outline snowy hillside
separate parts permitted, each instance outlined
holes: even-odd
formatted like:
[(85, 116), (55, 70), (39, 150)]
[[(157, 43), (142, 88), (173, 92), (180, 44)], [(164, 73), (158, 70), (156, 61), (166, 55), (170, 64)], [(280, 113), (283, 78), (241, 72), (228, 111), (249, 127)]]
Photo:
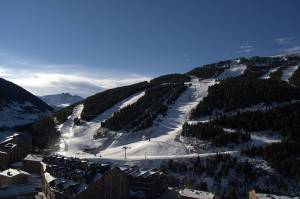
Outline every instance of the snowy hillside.
[(77, 95), (72, 95), (68, 93), (63, 93), (61, 94), (49, 95), (41, 96), (40, 99), (41, 99), (49, 105), (55, 108), (62, 108), (81, 101), (83, 100), (83, 98)]
[(52, 108), (35, 96), (24, 89), (10, 82), (0, 78), (0, 128), (10, 128), (19, 125), (27, 124), (32, 122), (43, 116), (49, 115), (52, 110)]
[[(231, 64), (227, 67), (216, 77), (200, 80), (195, 77), (192, 78), (191, 82), (186, 82), (189, 87), (173, 104), (169, 106), (165, 116), (161, 116), (155, 120), (151, 127), (141, 131), (127, 133), (110, 131), (106, 132), (106, 130), (101, 128), (101, 123), (111, 117), (114, 113), (128, 105), (134, 103), (145, 94), (140, 92), (133, 95), (116, 104), (111, 108), (88, 122), (83, 121), (78, 125), (74, 125), (74, 118), (79, 117), (84, 105), (79, 105), (74, 109), (73, 113), (65, 123), (59, 126), (64, 142), (67, 147), (61, 147), (60, 153), (69, 156), (94, 157), (94, 156), (111, 159), (124, 159), (124, 148), (127, 148), (127, 157), (130, 159), (144, 159), (145, 155), (151, 158), (157, 158), (174, 156), (178, 157), (190, 154), (189, 147), (179, 139), (180, 134), (182, 130), (182, 125), (189, 120), (191, 112), (203, 98), (207, 95), (209, 87), (220, 81), (231, 78), (242, 76), (248, 67), (239, 60), (233, 60)], [(236, 111), (232, 111), (228, 114), (235, 112), (260, 110), (262, 106), (260, 103), (259, 109), (254, 107), (241, 109)], [(279, 68), (272, 68), (260, 79), (268, 79), (270, 74)], [(269, 142), (266, 138), (253, 135), (253, 140)], [(94, 137), (101, 132), (101, 137)], [(290, 77), (293, 72), (289, 72)], [(287, 74), (287, 70), (283, 76)], [(272, 137), (269, 141), (272, 142)], [(204, 121), (208, 119), (205, 117)], [(203, 120), (201, 118), (197, 121)], [(103, 131), (105, 135), (103, 137)], [(193, 120), (192, 122), (197, 122)]]
[(294, 73), (298, 68), (299, 66), (297, 65), (295, 66), (288, 66), (284, 71), (283, 69), (283, 73), (281, 79), (284, 81), (288, 81), (289, 79)]
[[(76, 155), (80, 150), (83, 154), (85, 148), (96, 148), (102, 145), (106, 145), (103, 151), (99, 152), (104, 156), (122, 159), (124, 153), (122, 147), (128, 144), (131, 149), (128, 154), (137, 156), (144, 157), (146, 151), (148, 151), (150, 155), (171, 155), (176, 153), (183, 154), (187, 153), (185, 146), (174, 141), (175, 137), (178, 133), (182, 125), (188, 117), (190, 111), (202, 97), (206, 95), (208, 86), (212, 84), (215, 81), (208, 81), (200, 83), (197, 79), (193, 79), (192, 84), (189, 88), (169, 109), (165, 117), (162, 118), (155, 122), (154, 126), (148, 129), (144, 132), (137, 132), (133, 134), (127, 134), (111, 132), (112, 136), (113, 137), (94, 140), (93, 136), (102, 124), (100, 122), (105, 120), (111, 116), (115, 112), (119, 110), (125, 106), (136, 102), (139, 98), (143, 96), (145, 92), (138, 93), (122, 101), (94, 119), (93, 121), (84, 123), (83, 125), (76, 126), (73, 130), (77, 136), (73, 137), (68, 150), (62, 151), (62, 154), (67, 155)], [(145, 140), (146, 137), (151, 139), (151, 142)], [(141, 148), (142, 145), (143, 151)]]
[(236, 64), (232, 64), (234, 65), (231, 65), (229, 69), (227, 69), (216, 78), (218, 80), (223, 80), (229, 78), (236, 77), (241, 75), (244, 74), (245, 71), (247, 67), (244, 65)]
[(269, 69), (269, 71), (259, 78), (262, 79), (269, 79), (271, 74), (277, 71), (280, 67), (278, 67), (274, 68)]
[[(127, 87), (131, 92), (124, 92), (123, 87), (97, 94), (97, 98), (69, 107), (68, 117), (55, 127), (60, 133), (60, 141), (57, 153), (62, 155), (87, 159), (94, 161), (112, 162), (118, 164), (138, 165), (148, 168), (165, 168), (169, 176), (180, 184), (194, 188), (202, 187), (206, 190), (212, 192), (218, 191), (222, 196), (227, 195), (229, 187), (236, 187), (235, 181), (240, 184), (237, 193), (243, 199), (250, 187), (260, 190), (264, 193), (271, 193), (295, 196), (300, 193), (300, 189), (295, 179), (299, 177), (297, 170), (300, 158), (298, 141), (299, 137), (297, 130), (299, 122), (300, 106), (300, 91), (297, 84), (291, 83), (291, 76), (298, 81), (299, 75), (297, 71), (300, 58), (296, 57), (253, 57), (222, 61), (215, 64), (206, 65), (204, 69), (198, 68), (184, 75), (168, 75), (157, 78), (156, 81), (145, 83), (136, 87)], [(173, 93), (172, 86), (179, 85), (186, 87), (171, 103), (167, 103), (169, 95), (162, 95), (158, 92), (148, 92), (151, 90), (164, 88), (168, 92)], [(131, 128), (122, 128), (114, 129), (104, 124), (111, 120), (126, 127), (128, 121), (138, 126), (140, 121), (147, 121), (150, 125), (143, 129)], [(158, 114), (154, 107), (159, 107), (158, 103), (162, 103), (166, 107)], [(146, 112), (145, 117), (135, 117), (135, 112), (131, 110), (138, 110), (142, 116)], [(136, 107), (143, 107), (142, 112)]]
[(130, 104), (135, 103), (138, 99), (144, 95), (144, 92), (140, 92), (140, 93), (133, 95), (118, 103), (91, 121), (89, 122), (84, 122), (80, 125), (74, 125), (74, 118), (80, 118), (84, 106), (85, 105), (81, 104), (75, 107), (73, 112), (71, 116), (69, 117), (67, 121), (58, 127), (61, 133), (60, 150), (62, 153), (66, 153), (74, 155), (87, 149), (91, 149), (99, 147), (103, 144), (100, 140), (95, 140), (94, 137), (97, 131), (101, 126), (101, 122), (105, 120), (110, 117), (113, 113)]
[(15, 126), (27, 124), (33, 122), (39, 118), (45, 116), (49, 115), (49, 113), (47, 112), (42, 111), (38, 109), (33, 105), (30, 102), (20, 103), (12, 101), (13, 102), (7, 103), (0, 103), (0, 127), (3, 128), (10, 128)]
[[(66, 125), (69, 126), (70, 122), (74, 117), (78, 117), (78, 105), (74, 110), (73, 115), (60, 128), (62, 135), (73, 135), (71, 139), (68, 139), (68, 148), (59, 151), (59, 153), (64, 155), (86, 157), (94, 158), (94, 156), (114, 159), (124, 159), (124, 146), (128, 147), (127, 156), (131, 159), (144, 159), (145, 155), (151, 158), (155, 158), (160, 159), (164, 157), (175, 157), (186, 156), (190, 153), (186, 145), (179, 140), (178, 139), (184, 123), (189, 120), (191, 110), (207, 95), (208, 87), (213, 85), (216, 83), (216, 79), (226, 79), (242, 75), (246, 68), (245, 66), (234, 65), (226, 70), (215, 79), (199, 80), (194, 77), (191, 81), (186, 83), (189, 87), (168, 109), (166, 116), (162, 116), (155, 121), (152, 127), (145, 130), (132, 133), (114, 132), (109, 132), (109, 136), (98, 139), (94, 139), (95, 134), (101, 126), (100, 122), (105, 120), (116, 111), (124, 107), (125, 104), (133, 103), (139, 99), (144, 93), (138, 93), (117, 104), (113, 107), (97, 117), (92, 122), (84, 122), (77, 126), (72, 126), (71, 130), (62, 128)], [(88, 152), (93, 151), (93, 155)]]
[[(74, 123), (74, 118), (80, 118), (81, 113), (84, 108), (83, 104), (76, 106), (72, 114), (69, 119), (58, 127), (62, 135), (63, 144), (61, 144), (59, 153), (69, 156), (91, 157), (89, 158), (100, 157), (110, 159), (123, 159), (125, 147), (128, 159), (142, 159), (146, 156), (159, 159), (163, 157), (180, 156), (185, 156), (190, 154), (190, 144), (180, 138), (183, 124), (190, 121), (194, 123), (198, 121), (207, 121), (209, 117), (201, 118), (194, 120), (190, 119), (191, 112), (208, 93), (208, 88), (229, 78), (233, 78), (243, 76), (247, 69), (247, 65), (251, 64), (252, 66), (256, 64), (260, 67), (265, 67), (264, 58), (255, 58), (247, 60), (240, 59), (224, 62), (225, 66), (222, 72), (217, 75), (207, 79), (199, 79), (193, 76), (190, 82), (184, 83), (190, 87), (176, 100), (174, 104), (169, 105), (165, 115), (160, 115), (149, 128), (135, 132), (111, 131), (101, 127), (101, 122), (105, 121), (127, 105), (136, 103), (141, 97), (145, 95), (144, 91), (136, 93), (125, 99), (117, 103), (112, 107), (107, 110), (90, 121), (82, 121), (76, 125)], [(284, 106), (292, 102), (299, 102), (296, 100), (279, 103), (274, 102), (273, 105), (266, 105), (262, 102), (256, 105), (228, 112), (227, 115), (233, 115), (233, 113), (240, 113), (250, 111), (268, 110), (271, 107), (279, 107)], [(254, 134), (252, 137), (254, 143), (259, 142), (267, 143), (273, 141), (272, 136), (269, 141), (264, 135)], [(282, 76), (287, 78), (290, 77), (297, 68), (293, 67), (287, 67)], [(268, 79), (270, 74), (278, 70), (278, 67), (272, 67), (258, 79)], [(285, 61), (289, 59), (275, 58), (281, 61)], [(224, 152), (232, 150), (224, 148)], [(269, 63), (271, 58), (265, 58)], [(221, 64), (218, 68), (222, 68)], [(262, 71), (267, 71), (263, 68)], [(209, 153), (213, 151), (208, 150)]]

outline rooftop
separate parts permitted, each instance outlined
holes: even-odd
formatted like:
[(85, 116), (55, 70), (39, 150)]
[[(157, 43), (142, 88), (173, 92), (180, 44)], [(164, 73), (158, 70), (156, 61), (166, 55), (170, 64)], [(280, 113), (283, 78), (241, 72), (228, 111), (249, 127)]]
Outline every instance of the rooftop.
[(43, 157), (39, 155), (32, 154), (28, 154), (24, 159), (25, 160), (36, 161), (41, 162), (43, 159)]
[(0, 144), (4, 143), (11, 140), (15, 137), (19, 135), (18, 133), (12, 132), (1, 132), (0, 137)]
[(260, 199), (299, 199), (299, 197), (295, 197), (285, 196), (277, 195), (269, 194), (257, 193), (256, 196)]
[(122, 166), (118, 168), (125, 173), (125, 174), (130, 176), (133, 177), (141, 177), (146, 178), (158, 173), (158, 171), (152, 170), (147, 170), (142, 168), (136, 167)]
[(185, 189), (179, 191), (180, 195), (182, 196), (198, 199), (212, 199), (214, 198), (214, 194), (210, 192), (201, 191), (197, 190), (189, 189), (185, 188)]
[(0, 175), (8, 177), (13, 177), (19, 175), (19, 174), (30, 175), (30, 174), (22, 170), (14, 169), (10, 169), (12, 168), (8, 169), (4, 171), (0, 172)]

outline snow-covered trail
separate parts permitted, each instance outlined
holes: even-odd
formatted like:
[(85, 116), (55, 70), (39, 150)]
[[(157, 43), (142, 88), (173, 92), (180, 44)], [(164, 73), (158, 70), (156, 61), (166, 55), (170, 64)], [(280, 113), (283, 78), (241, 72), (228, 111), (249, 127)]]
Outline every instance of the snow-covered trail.
[[(170, 105), (168, 110), (166, 116), (157, 118), (152, 126), (148, 129), (136, 132), (125, 133), (119, 132), (109, 132), (108, 136), (95, 140), (93, 137), (101, 125), (100, 122), (105, 120), (121, 108), (129, 104), (135, 103), (138, 99), (144, 95), (144, 92), (139, 93), (124, 100), (102, 114), (90, 122), (85, 122), (79, 126), (75, 126), (73, 129), (73, 136), (68, 146), (68, 151), (61, 152), (60, 154), (68, 156), (74, 156), (82, 158), (91, 158), (100, 157), (106, 159), (116, 159), (120, 160), (124, 159), (124, 147), (126, 146), (127, 157), (130, 159), (143, 160), (146, 156), (155, 158), (172, 157), (185, 157), (190, 153), (185, 144), (180, 141), (179, 136), (182, 129), (182, 125), (188, 120), (192, 109), (196, 107), (199, 102), (208, 94), (208, 87), (219, 82), (215, 80), (222, 80), (242, 75), (246, 69), (245, 65), (235, 64), (228, 68), (215, 79), (206, 79), (199, 81), (199, 79), (193, 77), (190, 83), (186, 83), (192, 85), (176, 100), (174, 104)], [(94, 155), (85, 151), (87, 149), (94, 150)]]
[(108, 119), (112, 114), (125, 107), (126, 106), (130, 105), (134, 103), (139, 99), (144, 96), (145, 92), (145, 91), (141, 92), (140, 92), (129, 97), (116, 104), (112, 107), (104, 112), (94, 119), (93, 118), (92, 122), (102, 122)]
[(261, 135), (253, 133), (251, 135), (252, 145), (262, 145), (276, 143), (280, 143), (282, 139), (280, 136), (269, 136)]
[(60, 151), (67, 151), (68, 149), (70, 139), (74, 136), (74, 130), (73, 132), (74, 124), (74, 119), (79, 118), (79, 119), (81, 118), (81, 114), (84, 107), (84, 105), (83, 104), (79, 104), (73, 109), (73, 113), (68, 118), (66, 122), (65, 122), (60, 126), (58, 130), (61, 132), (61, 137), (59, 147), (60, 147)]
[[(80, 117), (83, 108), (83, 104), (81, 109), (75, 106), (73, 113), (69, 118), (62, 126), (60, 129), (63, 142), (61, 142), (62, 147), (59, 153), (63, 155), (67, 155), (72, 156), (76, 155), (79, 152), (81, 152), (86, 149), (90, 149), (97, 148), (103, 144), (107, 139), (102, 139), (94, 140), (94, 136), (97, 131), (101, 126), (101, 122), (111, 117), (113, 113), (117, 111), (126, 106), (134, 103), (146, 93), (144, 91), (133, 95), (123, 100), (107, 110), (91, 121), (89, 122), (84, 122), (78, 126), (74, 126), (74, 118)], [(67, 145), (67, 148), (62, 146)]]
[(106, 157), (120, 159), (124, 158), (124, 151), (123, 147), (125, 146), (129, 147), (127, 154), (129, 158), (143, 159), (145, 155), (152, 156), (163, 156), (165, 157), (175, 155), (187, 155), (189, 152), (184, 144), (175, 140), (176, 136), (180, 133), (182, 126), (188, 119), (191, 111), (207, 94), (208, 87), (214, 84), (215, 80), (211, 79), (200, 81), (194, 77), (191, 83), (192, 85), (178, 98), (174, 104), (170, 106), (167, 112), (167, 115), (154, 122), (153, 126), (143, 131), (132, 133), (123, 134), (118, 138), (106, 149), (100, 152), (102, 157)]
[(228, 78), (232, 78), (235, 77), (240, 76), (244, 73), (247, 68), (245, 65), (238, 64), (234, 64), (232, 65), (231, 65), (229, 69), (225, 69), (225, 71), (218, 76), (217, 79), (218, 80), (223, 80)]
[(271, 74), (277, 71), (280, 67), (275, 67), (277, 68), (273, 68), (271, 69), (266, 73), (259, 78), (260, 79), (269, 79)]
[(285, 70), (284, 68), (283, 73), (281, 77), (281, 80), (286, 81), (287, 81), (288, 83), (289, 79), (298, 68), (299, 66), (297, 65), (295, 66), (288, 66)]

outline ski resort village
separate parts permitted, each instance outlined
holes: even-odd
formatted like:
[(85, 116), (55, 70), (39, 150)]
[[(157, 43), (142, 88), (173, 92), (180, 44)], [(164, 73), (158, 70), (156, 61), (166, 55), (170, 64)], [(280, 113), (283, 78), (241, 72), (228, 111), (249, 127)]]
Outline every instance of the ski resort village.
[(300, 0), (95, 0), (0, 0), (0, 199), (300, 199), (300, 27), (298, 23), (300, 16)]
[[(51, 106), (22, 88), (4, 79), (0, 80), (1, 99), (0, 116), (1, 131), (0, 138), (0, 198), (73, 199), (97, 198), (106, 199), (224, 199), (244, 198), (255, 199), (297, 199), (300, 194), (300, 77), (300, 56), (296, 54), (268, 57), (243, 57), (200, 66), (186, 73), (165, 75), (146, 81), (106, 90), (66, 106)], [(30, 117), (39, 113), (39, 117)]]

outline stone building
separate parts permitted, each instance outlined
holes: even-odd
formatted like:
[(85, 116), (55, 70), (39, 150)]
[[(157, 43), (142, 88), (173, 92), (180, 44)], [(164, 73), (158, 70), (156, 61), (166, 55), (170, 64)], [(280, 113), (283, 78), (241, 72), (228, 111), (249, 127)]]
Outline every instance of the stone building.
[(1, 139), (0, 140), (0, 169), (3, 170), (7, 169), (10, 164), (23, 160), (24, 157), (31, 151), (32, 147), (32, 143), (31, 136), (27, 134), (23, 133), (14, 133), (10, 135)]
[(200, 191), (201, 190), (196, 190), (185, 188), (186, 189), (179, 190), (180, 198), (183, 199), (218, 199), (218, 197), (214, 194), (210, 192)]
[(6, 187), (14, 185), (23, 184), (27, 182), (28, 182), (29, 178), (30, 178), (30, 174), (24, 171), (20, 170), (13, 169), (10, 169), (0, 172), (0, 187)]
[(51, 155), (44, 158), (42, 162), (43, 168), (43, 193), (50, 199), (75, 199), (87, 198), (117, 199), (136, 198), (149, 199), (161, 197), (159, 196), (167, 190), (167, 178), (165, 174), (157, 170), (148, 170), (137, 167), (122, 166), (122, 167), (115, 165), (90, 162), (76, 158), (68, 158), (57, 155)]
[(117, 167), (113, 167), (107, 164), (93, 163), (74, 158), (67, 158), (60, 156), (48, 156), (50, 157), (45, 157), (42, 163), (43, 167), (43, 182), (42, 189), (45, 196), (50, 199), (78, 199), (93, 198), (98, 199), (128, 199), (129, 191), (129, 183), (126, 175)]
[(300, 199), (300, 197), (298, 196), (290, 196), (280, 195), (270, 194), (260, 193), (256, 193), (255, 190), (251, 190), (249, 193), (249, 199)]
[(31, 154), (29, 154), (24, 158), (23, 163), (23, 169), (28, 172), (33, 173), (39, 174), (39, 176), (42, 172), (42, 165), (41, 163), (43, 159), (42, 156)]
[(136, 193), (140, 193), (138, 197), (139, 198), (146, 198), (144, 199), (156, 198), (158, 197), (167, 190), (167, 178), (165, 174), (157, 170), (148, 170), (140, 168), (136, 166), (132, 167), (120, 167), (121, 170), (128, 176), (130, 187), (131, 192)]

